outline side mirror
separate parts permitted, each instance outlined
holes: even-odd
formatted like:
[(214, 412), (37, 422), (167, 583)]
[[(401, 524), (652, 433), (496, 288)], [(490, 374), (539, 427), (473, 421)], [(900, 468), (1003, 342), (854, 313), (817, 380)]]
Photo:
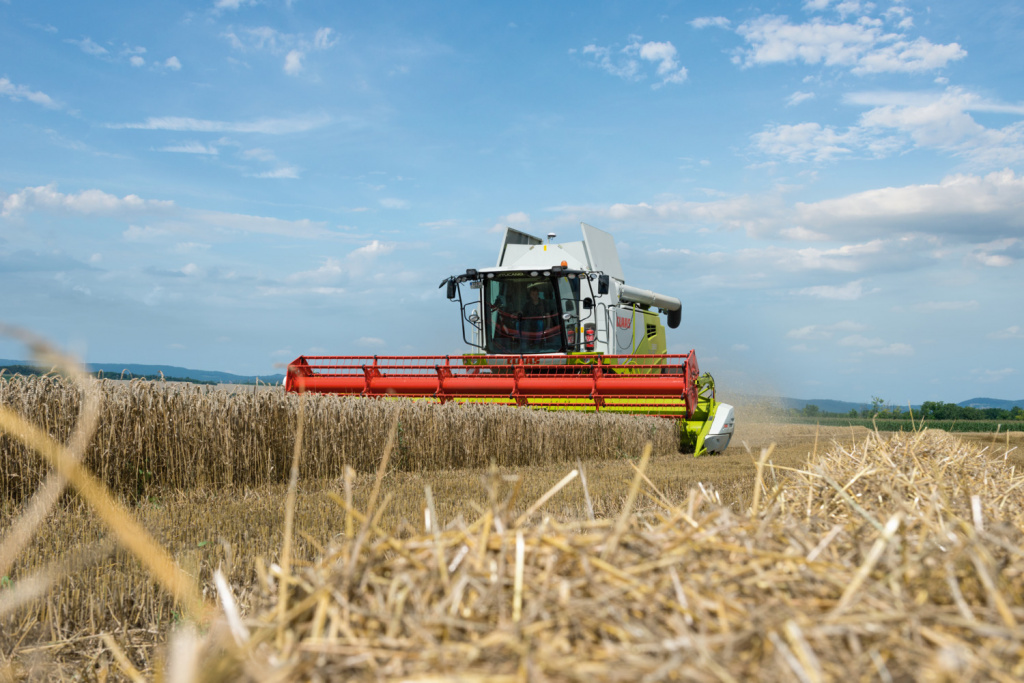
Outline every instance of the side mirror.
[(582, 303), (583, 309), (587, 310), (591, 310), (593, 307), (593, 300), (589, 297), (585, 297)]
[(570, 312), (575, 311), (575, 306), (573, 301), (569, 300), (564, 300), (564, 304), (565, 310)]
[(610, 284), (610, 276), (606, 275), (600, 275), (598, 279), (598, 295), (609, 294)]
[(457, 286), (454, 280), (448, 280), (447, 285), (447, 298), (451, 300), (455, 299), (457, 295)]

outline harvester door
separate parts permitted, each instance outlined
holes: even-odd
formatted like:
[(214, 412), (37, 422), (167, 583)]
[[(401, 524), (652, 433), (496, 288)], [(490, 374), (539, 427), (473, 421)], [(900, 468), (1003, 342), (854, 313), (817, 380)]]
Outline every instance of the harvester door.
[(575, 277), (558, 277), (557, 282), (560, 308), (562, 313), (562, 319), (567, 345), (567, 351), (576, 351), (582, 335), (579, 328), (580, 322), (580, 280)]
[(635, 312), (632, 306), (609, 307), (610, 316), (614, 319), (614, 353), (621, 354), (630, 354), (634, 352), (635, 346)]

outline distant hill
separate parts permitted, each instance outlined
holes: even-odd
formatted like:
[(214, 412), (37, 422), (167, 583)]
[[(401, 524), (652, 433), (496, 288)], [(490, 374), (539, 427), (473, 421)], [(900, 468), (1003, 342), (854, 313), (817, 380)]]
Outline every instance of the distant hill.
[[(149, 376), (157, 376), (162, 372), (165, 377), (169, 377), (219, 383), (236, 384), (255, 384), (258, 378), (260, 383), (279, 384), (284, 378), (284, 374), (255, 375), (245, 376), (217, 371), (197, 370), (167, 365), (103, 363), (90, 363), (86, 366), (89, 372), (103, 372), (106, 378), (125, 378)], [(15, 366), (30, 366), (39, 367), (39, 365), (30, 361), (0, 359), (0, 367)]]
[(808, 400), (782, 397), (780, 400), (783, 408), (801, 410), (808, 404), (816, 405), (822, 412), (839, 413), (849, 413), (852, 408), (859, 411), (871, 408), (871, 403), (857, 403), (833, 400), (829, 399), (812, 399)]
[(1016, 400), (1007, 400), (987, 398), (982, 397), (980, 398), (973, 398), (959, 403), (958, 405), (962, 407), (972, 407), (981, 409), (990, 408), (997, 408), (1005, 410), (1011, 410), (1015, 407), (1020, 407), (1024, 408), (1024, 399)]

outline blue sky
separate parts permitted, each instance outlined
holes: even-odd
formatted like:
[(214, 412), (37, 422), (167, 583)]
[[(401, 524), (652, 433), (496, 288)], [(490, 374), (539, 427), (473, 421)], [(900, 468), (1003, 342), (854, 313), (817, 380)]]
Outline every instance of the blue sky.
[[(336, 3), (307, 0), (218, 0), (150, 3), (0, 0), (0, 320), (30, 328), (96, 362), (162, 363), (242, 373), (267, 373), (302, 353), (367, 354), (448, 353), (462, 350), (457, 313), (437, 285), (446, 275), (494, 263), (504, 225), (574, 241), (583, 220), (616, 235), (628, 283), (683, 299), (683, 325), (669, 334), (671, 351), (693, 349), (724, 390), (865, 401), (876, 395), (893, 402), (1024, 397), (1024, 12), (1017, 2), (719, 2)], [(15, 342), (0, 341), (0, 358), (27, 355)]]

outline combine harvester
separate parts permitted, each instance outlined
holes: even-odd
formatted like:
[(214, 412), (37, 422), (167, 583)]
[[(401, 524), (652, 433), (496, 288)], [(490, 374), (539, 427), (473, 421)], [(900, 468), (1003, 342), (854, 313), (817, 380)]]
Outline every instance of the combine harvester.
[[(726, 449), (734, 429), (734, 407), (716, 401), (714, 380), (708, 373), (700, 374), (694, 350), (684, 355), (667, 354), (666, 333), (658, 312), (666, 315), (668, 327), (675, 329), (681, 323), (681, 300), (627, 285), (612, 235), (582, 223), (583, 241), (554, 244), (519, 231), (507, 227), (496, 267), (467, 270), (442, 282), (449, 299), (459, 303), (464, 340), (474, 351), (454, 356), (301, 356), (289, 365), (285, 383), (288, 391), (424, 399), (440, 402), (481, 402), (555, 410), (622, 413), (670, 418), (679, 421), (681, 449), (699, 455)], [(468, 298), (463, 298), (463, 285), (468, 285)]]

